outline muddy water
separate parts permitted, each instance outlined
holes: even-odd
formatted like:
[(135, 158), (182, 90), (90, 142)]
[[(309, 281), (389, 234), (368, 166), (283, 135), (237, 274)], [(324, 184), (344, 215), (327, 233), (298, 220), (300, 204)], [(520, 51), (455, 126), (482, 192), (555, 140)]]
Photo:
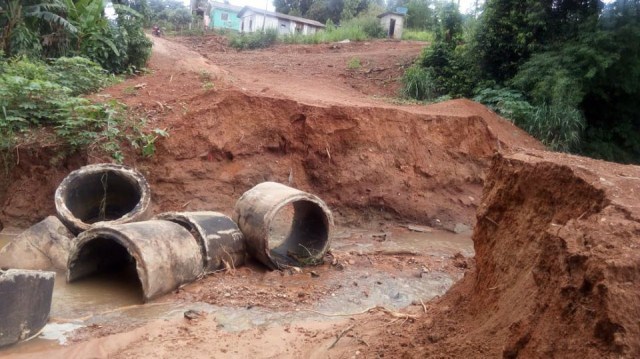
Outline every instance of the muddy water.
[[(469, 234), (457, 234), (432, 230), (417, 232), (401, 227), (393, 227), (382, 230), (338, 228), (334, 233), (332, 248), (336, 253), (345, 252), (363, 255), (374, 254), (415, 253), (417, 257), (430, 257), (434, 265), (427, 274), (368, 266), (351, 265), (333, 275), (324, 275), (317, 279), (334, 289), (314, 305), (311, 310), (292, 309), (288, 311), (273, 311), (265, 308), (225, 307), (211, 305), (204, 303), (180, 303), (166, 299), (142, 305), (140, 287), (135, 275), (124, 273), (114, 276), (91, 277), (71, 284), (66, 283), (64, 273), (57, 273), (50, 322), (38, 338), (0, 351), (0, 357), (13, 353), (35, 353), (62, 345), (73, 330), (86, 326), (118, 323), (124, 327), (150, 322), (154, 320), (181, 317), (186, 309), (192, 309), (207, 312), (216, 322), (220, 330), (235, 332), (257, 327), (290, 324), (307, 320), (322, 321), (335, 320), (337, 315), (360, 313), (376, 306), (382, 306), (392, 309), (401, 309), (418, 300), (426, 301), (438, 295), (443, 295), (458, 278), (445, 272), (443, 268), (446, 260), (455, 253), (461, 253), (465, 256), (473, 256), (473, 246)], [(6, 235), (0, 239), (6, 241), (11, 238)], [(287, 279), (296, 280), (295, 275)]]
[(339, 250), (354, 252), (361, 254), (405, 252), (407, 253), (414, 252), (418, 254), (444, 258), (459, 253), (467, 257), (475, 256), (470, 232), (460, 234), (421, 227), (421, 232), (412, 231), (403, 227), (394, 227), (386, 230), (373, 232), (369, 230), (340, 228), (335, 233), (331, 248)]

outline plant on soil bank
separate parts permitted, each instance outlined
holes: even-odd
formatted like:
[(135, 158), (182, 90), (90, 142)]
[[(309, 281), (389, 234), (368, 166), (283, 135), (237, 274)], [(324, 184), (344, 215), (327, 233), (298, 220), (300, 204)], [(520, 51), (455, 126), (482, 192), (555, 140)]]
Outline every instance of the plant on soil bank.
[(384, 38), (385, 32), (377, 18), (370, 16), (360, 17), (345, 21), (338, 27), (331, 25), (324, 30), (310, 35), (295, 34), (283, 36), (281, 42), (291, 44), (313, 44), (335, 42), (344, 40), (357, 41), (365, 41), (374, 38)]
[(50, 130), (45, 132), (53, 137), (48, 139), (56, 146), (65, 151), (73, 151), (85, 148), (97, 147), (108, 153), (118, 161), (122, 161), (121, 142), (126, 141), (146, 155), (154, 153), (153, 145), (158, 136), (165, 133), (157, 132), (150, 138), (140, 122), (127, 119), (124, 106), (114, 101), (102, 104), (92, 102), (77, 95), (95, 91), (116, 81), (115, 77), (106, 73), (100, 66), (84, 58), (57, 58), (50, 65), (24, 58), (19, 58), (0, 64), (0, 149), (7, 164), (15, 146), (22, 141), (29, 141), (36, 129), (45, 128)]
[(421, 99), (428, 92), (415, 90), (416, 83), (432, 82), (435, 92), (430, 96), (472, 97), (490, 106), (554, 150), (567, 151), (624, 163), (640, 163), (640, 87), (640, 2), (617, 0), (602, 2), (595, 1), (575, 2), (567, 0), (544, 2), (529, 0), (487, 0), (479, 17), (462, 17), (452, 3), (446, 3), (436, 15), (436, 40), (418, 59), (415, 66), (424, 68), (422, 81), (414, 78), (419, 72), (413, 70), (405, 76), (405, 94)]
[(425, 31), (408, 29), (404, 29), (402, 33), (402, 40), (432, 42), (435, 40), (435, 34), (430, 31)]
[(357, 57), (352, 57), (347, 63), (347, 69), (354, 70), (360, 69), (362, 65), (360, 59)]
[(229, 41), (229, 45), (234, 48), (241, 50), (264, 48), (268, 47), (276, 43), (277, 37), (277, 30), (273, 29), (268, 29), (264, 31), (260, 31), (252, 33), (234, 34), (230, 37)]

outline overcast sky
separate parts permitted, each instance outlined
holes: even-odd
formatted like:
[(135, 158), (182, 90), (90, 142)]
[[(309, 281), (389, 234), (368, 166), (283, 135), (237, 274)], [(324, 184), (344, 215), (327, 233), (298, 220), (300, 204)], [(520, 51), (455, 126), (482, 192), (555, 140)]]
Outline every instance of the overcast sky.
[[(232, 5), (242, 6), (246, 6), (246, 5), (255, 7), (260, 8), (265, 8), (268, 4), (269, 10), (273, 11), (274, 9), (272, 0), (229, 0)], [(461, 13), (464, 13), (473, 8), (474, 0), (460, 0)], [(191, 4), (189, 0), (182, 0), (187, 5)], [(224, 0), (217, 0), (221, 2)]]

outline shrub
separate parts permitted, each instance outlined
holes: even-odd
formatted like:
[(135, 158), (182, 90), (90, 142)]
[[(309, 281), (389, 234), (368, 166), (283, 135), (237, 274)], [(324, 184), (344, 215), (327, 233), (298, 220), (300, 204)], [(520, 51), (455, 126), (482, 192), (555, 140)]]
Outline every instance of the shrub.
[(402, 39), (404, 40), (408, 40), (428, 42), (433, 42), (435, 39), (435, 35), (433, 32), (427, 31), (423, 31), (407, 29), (404, 29), (402, 33)]
[(527, 101), (522, 93), (508, 88), (500, 88), (496, 89), (492, 88), (487, 88), (479, 91), (473, 99), (487, 106), (497, 113), (509, 119), (518, 125), (522, 125), (528, 122), (533, 115), (535, 108)]
[(404, 74), (402, 80), (403, 84), (402, 91), (403, 96), (419, 100), (432, 100), (437, 97), (437, 93), (435, 85), (433, 81), (431, 70), (413, 64)]
[(264, 48), (271, 46), (276, 42), (278, 34), (276, 29), (268, 29), (264, 31), (260, 31), (252, 33), (245, 33), (237, 35), (234, 35), (230, 38), (229, 43), (230, 46), (239, 50), (253, 49)]
[[(52, 129), (61, 146), (73, 150), (92, 145), (98, 146), (109, 153), (117, 160), (122, 161), (119, 141), (127, 140), (133, 145), (140, 137), (145, 136), (140, 150), (149, 152), (149, 140), (157, 137), (150, 137), (142, 131), (135, 132), (136, 127), (126, 120), (123, 106), (114, 102), (105, 104), (96, 104), (84, 98), (74, 95), (93, 91), (114, 80), (94, 63), (82, 58), (62, 58), (55, 61), (49, 66), (42, 62), (32, 62), (23, 57), (3, 64), (4, 72), (0, 74), (0, 153), (7, 167), (9, 157), (20, 133), (27, 132), (34, 128), (47, 126)], [(128, 134), (133, 132), (133, 138)]]
[(383, 38), (386, 34), (377, 18), (370, 16), (364, 16), (351, 19), (347, 21), (343, 21), (339, 27), (335, 27), (332, 23), (327, 22), (329, 26), (324, 31), (320, 31), (310, 35), (295, 34), (285, 35), (282, 39), (283, 43), (298, 44), (313, 44), (335, 42), (346, 40), (355, 41), (365, 41), (374, 38)]
[(370, 38), (383, 38), (387, 35), (379, 20), (375, 17), (366, 16), (368, 17), (357, 17), (345, 22), (344, 26), (348, 28), (361, 28), (364, 33)]
[(352, 57), (347, 63), (347, 68), (351, 70), (353, 70), (360, 69), (362, 65), (360, 59), (357, 57)]
[(482, 89), (474, 99), (488, 106), (498, 113), (507, 118), (549, 147), (554, 150), (568, 152), (578, 149), (585, 126), (585, 121), (581, 112), (574, 107), (562, 104), (533, 106), (527, 101), (522, 93), (508, 88), (499, 89)]
[(94, 92), (113, 83), (117, 79), (112, 75), (108, 75), (106, 71), (97, 64), (83, 57), (62, 57), (54, 60), (48, 67), (52, 74), (52, 78), (59, 84), (71, 90), (71, 95), (75, 96), (86, 93)]

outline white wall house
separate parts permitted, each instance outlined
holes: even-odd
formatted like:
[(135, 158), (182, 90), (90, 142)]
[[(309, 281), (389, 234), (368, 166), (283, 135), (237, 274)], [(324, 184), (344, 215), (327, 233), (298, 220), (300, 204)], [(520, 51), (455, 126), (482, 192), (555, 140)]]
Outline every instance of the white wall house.
[(386, 12), (377, 16), (380, 19), (382, 27), (384, 28), (387, 33), (387, 37), (395, 39), (401, 39), (403, 30), (404, 22), (405, 15), (403, 13), (393, 12)]
[(253, 32), (271, 29), (276, 29), (280, 35), (298, 34), (309, 35), (325, 28), (325, 25), (317, 21), (302, 18), (255, 8), (246, 6), (238, 13), (238, 17), (241, 19), (240, 32)]

